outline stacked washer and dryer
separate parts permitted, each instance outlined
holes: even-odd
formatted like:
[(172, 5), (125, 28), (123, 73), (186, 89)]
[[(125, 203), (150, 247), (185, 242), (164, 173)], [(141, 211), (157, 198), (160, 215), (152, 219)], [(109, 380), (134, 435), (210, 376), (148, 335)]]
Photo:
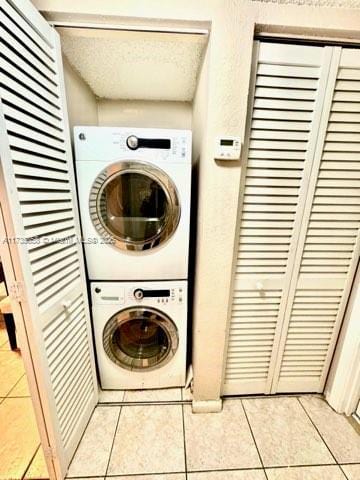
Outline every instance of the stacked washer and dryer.
[(101, 385), (103, 389), (137, 389), (181, 386), (185, 384), (186, 370), (188, 266), (191, 183), (191, 132), (182, 130), (99, 127), (74, 127), (76, 166), (80, 211), (88, 275), (90, 283), (94, 337)]

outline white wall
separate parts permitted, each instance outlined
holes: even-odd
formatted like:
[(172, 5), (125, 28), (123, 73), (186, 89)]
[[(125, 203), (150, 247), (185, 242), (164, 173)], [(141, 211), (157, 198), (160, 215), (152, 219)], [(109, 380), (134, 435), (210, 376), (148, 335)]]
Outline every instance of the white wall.
[(101, 126), (117, 126), (140, 127), (164, 128), (187, 129), (191, 129), (192, 125), (192, 105), (188, 102), (147, 101), (113, 100), (98, 99), (98, 124)]
[(253, 37), (255, 30), (285, 34), (294, 33), (317, 36), (360, 40), (360, 10), (308, 7), (248, 1), (218, 0), (174, 0), (170, 2), (159, 0), (101, 0), (33, 0), (35, 5), (51, 18), (63, 19), (76, 18), (84, 21), (136, 24), (189, 25), (189, 20), (199, 23), (206, 21), (212, 21), (212, 27), (208, 57), (209, 72), (207, 106), (195, 121), (204, 125), (200, 147), (199, 192), (196, 277), (194, 313), (196, 339), (194, 352), (195, 364), (195, 399), (200, 400), (215, 400), (221, 395), (223, 365), (234, 245), (241, 165), (215, 163), (213, 156), (213, 142), (216, 135), (238, 135), (244, 138)]
[(63, 60), (66, 95), (67, 99), (67, 104), (69, 119), (69, 125), (71, 133), (74, 125), (96, 125), (98, 121), (97, 101), (91, 90), (70, 65), (64, 56)]

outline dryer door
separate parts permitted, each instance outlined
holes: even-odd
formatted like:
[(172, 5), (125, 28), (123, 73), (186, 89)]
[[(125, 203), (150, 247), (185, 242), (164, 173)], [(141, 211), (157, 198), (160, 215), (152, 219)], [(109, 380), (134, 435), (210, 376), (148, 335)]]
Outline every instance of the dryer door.
[(103, 333), (103, 343), (104, 349), (108, 357), (116, 364), (125, 369), (138, 371), (143, 370), (153, 370), (161, 367), (168, 363), (175, 354), (177, 350), (179, 342), (178, 332), (177, 328), (170, 318), (163, 313), (155, 309), (148, 307), (132, 307), (121, 311), (111, 317), (105, 326)]
[(120, 249), (125, 250), (141, 251), (154, 248), (165, 242), (172, 236), (176, 229), (180, 218), (180, 207), (178, 195), (175, 185), (166, 173), (153, 165), (143, 162), (119, 162), (109, 166), (101, 172), (93, 184), (90, 194), (89, 202), (91, 219), (100, 236)]

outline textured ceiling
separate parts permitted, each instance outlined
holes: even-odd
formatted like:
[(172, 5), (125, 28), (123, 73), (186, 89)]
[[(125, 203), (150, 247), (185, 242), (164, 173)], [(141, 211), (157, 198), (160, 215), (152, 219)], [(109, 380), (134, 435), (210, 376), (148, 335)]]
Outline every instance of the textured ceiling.
[(72, 66), (89, 86), (97, 97), (111, 99), (159, 100), (186, 101), (191, 101), (194, 96), (197, 81), (197, 77), (207, 39), (207, 35), (185, 34), (175, 34), (152, 32), (131, 32), (104, 30), (96, 30), (75, 28), (60, 28), (59, 32), (61, 36), (63, 52)]
[(273, 3), (295, 5), (305, 5), (309, 6), (330, 7), (356, 8), (360, 8), (360, 0), (251, 0), (254, 1), (259, 1), (267, 3)]

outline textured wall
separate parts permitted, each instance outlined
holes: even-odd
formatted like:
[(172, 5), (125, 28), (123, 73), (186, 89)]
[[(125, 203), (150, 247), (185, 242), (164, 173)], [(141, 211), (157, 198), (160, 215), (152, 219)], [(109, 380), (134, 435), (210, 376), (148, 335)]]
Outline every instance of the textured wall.
[(360, 8), (360, 0), (250, 0), (253, 1), (257, 1), (265, 3), (270, 3), (288, 5), (299, 5), (321, 7), (329, 7), (352, 8)]
[(64, 64), (64, 74), (67, 103), (70, 129), (72, 135), (72, 130), (75, 125), (97, 125), (97, 102), (95, 97), (91, 90), (70, 65), (65, 57), (63, 60)]
[(161, 128), (191, 129), (192, 123), (192, 108), (190, 103), (184, 102), (172, 102), (162, 101), (158, 102), (148, 101), (122, 101), (104, 100), (98, 99), (98, 121), (100, 126), (119, 126), (138, 127)]

